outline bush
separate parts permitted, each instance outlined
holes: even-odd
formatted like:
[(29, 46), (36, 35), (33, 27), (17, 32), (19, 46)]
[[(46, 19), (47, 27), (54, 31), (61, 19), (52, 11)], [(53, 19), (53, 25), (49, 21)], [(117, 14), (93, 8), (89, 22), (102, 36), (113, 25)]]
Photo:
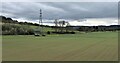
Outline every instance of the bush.
[(47, 31), (47, 34), (51, 34), (50, 31)]
[(75, 32), (71, 32), (71, 34), (75, 34)]

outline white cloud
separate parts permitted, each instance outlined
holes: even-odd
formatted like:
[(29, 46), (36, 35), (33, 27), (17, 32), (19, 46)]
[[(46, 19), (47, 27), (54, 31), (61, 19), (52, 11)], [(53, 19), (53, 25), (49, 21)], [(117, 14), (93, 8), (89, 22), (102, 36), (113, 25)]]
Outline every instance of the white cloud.
[[(100, 19), (96, 18), (98, 19), (87, 19), (84, 21), (74, 20), (60, 19), (59, 20), (59, 21), (63, 21), (64, 20), (70, 23), (71, 26), (96, 26), (103, 25), (107, 26), (112, 25), (118, 25), (118, 20), (113, 18), (106, 18), (102, 19), (98, 18)], [(54, 22), (56, 20), (43, 20), (43, 24), (45, 25), (54, 26), (55, 25)], [(34, 21), (30, 21), (20, 18), (22, 19), (16, 19), (20, 22), (28, 22), (35, 23), (39, 24), (39, 20)], [(16, 20), (15, 18), (14, 20)]]
[(118, 25), (118, 20), (116, 19), (109, 18), (105, 18), (103, 19), (88, 19), (85, 21), (78, 22), (77, 20), (69, 22), (71, 23), (69, 24), (76, 26), (76, 25), (81, 26), (92, 26), (105, 25), (107, 26), (112, 25)]

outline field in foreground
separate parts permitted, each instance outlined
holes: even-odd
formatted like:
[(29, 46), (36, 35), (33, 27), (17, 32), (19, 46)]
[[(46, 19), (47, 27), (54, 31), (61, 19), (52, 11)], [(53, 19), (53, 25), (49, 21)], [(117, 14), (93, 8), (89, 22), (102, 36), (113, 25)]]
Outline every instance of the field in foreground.
[(74, 34), (75, 35), (68, 34), (70, 35), (64, 34), (66, 35), (48, 35), (45, 37), (25, 36), (3, 36), (3, 52), (3, 56), (2, 60), (5, 61), (117, 61), (118, 59), (118, 33), (116, 32), (94, 32), (92, 33)]

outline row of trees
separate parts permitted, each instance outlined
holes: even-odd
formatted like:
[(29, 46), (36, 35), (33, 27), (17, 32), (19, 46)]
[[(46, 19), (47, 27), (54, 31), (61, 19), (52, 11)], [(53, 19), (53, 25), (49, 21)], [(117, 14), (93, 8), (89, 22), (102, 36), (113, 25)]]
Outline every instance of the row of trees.
[(8, 17), (8, 18), (4, 16), (0, 16), (1, 20), (2, 18), (2, 23), (10, 23), (15, 24), (28, 25), (32, 25), (39, 26), (39, 25), (35, 23), (35, 24), (27, 22), (18, 22), (17, 20), (13, 20), (13, 19)]
[(1, 21), (0, 19), (1, 23), (2, 21), (1, 27), (2, 25), (2, 35), (30, 35), (34, 34), (34, 29), (29, 26), (30, 25), (34, 25), (38, 26), (38, 24), (29, 23), (25, 22), (19, 22), (16, 20), (11, 19), (13, 18), (7, 18), (4, 16), (0, 16)]
[(21, 25), (11, 24), (5, 23), (7, 24), (3, 24), (2, 27), (2, 34), (5, 35), (30, 35), (34, 34), (34, 30), (30, 27), (25, 25)]
[[(5, 35), (29, 35), (34, 34), (34, 28), (31, 27), (31, 25), (34, 26), (39, 26), (39, 24), (35, 24), (26, 22), (19, 22), (16, 20), (12, 20), (11, 18), (7, 18), (3, 16), (0, 16), (1, 21), (0, 19), (0, 21), (3, 22), (2, 25), (2, 34)], [(120, 25), (112, 25), (110, 26), (72, 26), (62, 27), (63, 28), (62, 29), (65, 29), (66, 30), (65, 33), (69, 31), (68, 30), (69, 30), (73, 31), (69, 33), (72, 33), (77, 30), (78, 31), (89, 32), (104, 31), (120, 31)], [(52, 28), (57, 28), (54, 26), (50, 26), (42, 25), (40, 26)], [(56, 27), (59, 29), (61, 29), (61, 28), (61, 27)], [(49, 31), (48, 34), (50, 34)]]
[(80, 31), (91, 32), (104, 31), (120, 31), (120, 25), (113, 25), (109, 26), (78, 26), (77, 30)]
[[(9, 23), (16, 24), (25, 25), (29, 25), (38, 26), (40, 25), (36, 23), (24, 22), (18, 22), (17, 20), (13, 20), (13, 19), (8, 17), (8, 18), (4, 16), (0, 16), (0, 18), (3, 24), (4, 23)], [(50, 26), (45, 25), (41, 25), (41, 26), (48, 27)]]
[[(0, 24), (1, 27), (2, 25), (2, 35), (33, 35), (34, 33), (34, 27), (31, 26), (39, 26), (39, 24), (35, 23), (23, 22), (18, 22), (17, 20), (13, 20), (13, 19), (8, 17), (8, 18), (4, 16), (0, 16), (0, 22), (2, 22), (2, 24)], [(46, 27), (50, 27), (46, 25), (41, 25), (41, 26)]]

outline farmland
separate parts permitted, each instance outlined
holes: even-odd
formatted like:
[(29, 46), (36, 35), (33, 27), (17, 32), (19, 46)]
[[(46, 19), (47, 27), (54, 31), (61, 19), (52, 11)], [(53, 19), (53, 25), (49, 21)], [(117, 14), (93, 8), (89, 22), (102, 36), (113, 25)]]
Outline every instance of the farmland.
[(48, 35), (45, 37), (36, 37), (32, 35), (14, 35), (4, 36), (2, 37), (3, 41), (2, 40), (3, 52), (3, 56), (2, 60), (7, 61), (117, 61), (118, 59), (118, 33), (116, 32), (93, 32), (91, 33), (86, 33), (68, 34), (64, 34), (62, 35), (58, 34)]

